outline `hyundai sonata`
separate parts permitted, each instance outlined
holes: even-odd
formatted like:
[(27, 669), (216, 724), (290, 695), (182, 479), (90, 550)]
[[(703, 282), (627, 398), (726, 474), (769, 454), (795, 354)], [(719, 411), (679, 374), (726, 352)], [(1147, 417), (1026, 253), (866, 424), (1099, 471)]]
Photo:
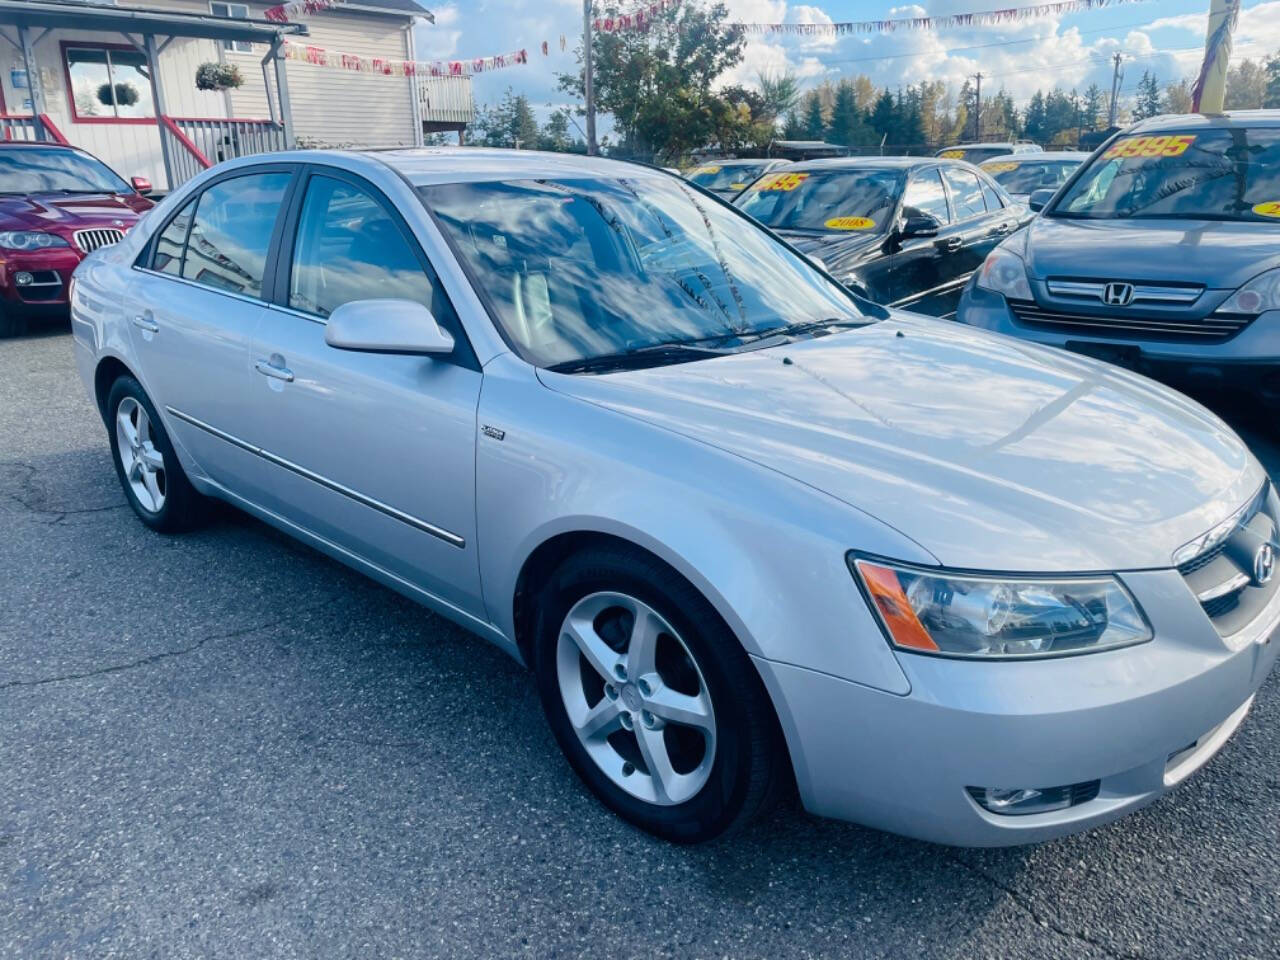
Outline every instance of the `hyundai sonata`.
[(248, 158), (215, 167), (171, 194), (138, 230), (80, 265), (73, 297), (76, 358), (104, 420), (123, 492), (142, 523), (168, 533), (197, 523), (207, 496), (227, 501), (451, 618), (532, 666), (547, 719), (570, 764), (605, 804), (641, 827), (677, 841), (707, 840), (752, 819), (793, 782), (808, 810), (938, 841), (982, 846), (1040, 840), (1109, 821), (1156, 799), (1205, 763), (1241, 723), (1276, 658), (1280, 592), (1272, 576), (1279, 501), (1256, 459), (1220, 420), (1176, 392), (1088, 359), (867, 304), (741, 213), (661, 170), (590, 158), (463, 149), (372, 153), (307, 152)]

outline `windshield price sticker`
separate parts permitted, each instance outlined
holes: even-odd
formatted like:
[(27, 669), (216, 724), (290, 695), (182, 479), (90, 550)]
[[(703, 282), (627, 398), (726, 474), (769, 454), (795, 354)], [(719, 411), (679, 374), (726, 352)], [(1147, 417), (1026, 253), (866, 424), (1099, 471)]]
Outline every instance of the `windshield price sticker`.
[(722, 168), (717, 165), (705, 165), (699, 167), (692, 171), (691, 175), (712, 175), (720, 172)]
[(1280, 219), (1280, 201), (1271, 201), (1258, 204), (1252, 208), (1252, 212), (1257, 215), (1263, 217)]
[(808, 173), (784, 173), (768, 175), (760, 180), (758, 190), (762, 192), (767, 191), (782, 191), (787, 192), (797, 189), (808, 177)]
[(941, 158), (950, 159), (963, 159), (965, 155), (965, 150), (954, 149), (952, 150), (947, 150), (940, 154)]
[(1121, 158), (1154, 158), (1177, 157), (1184, 153), (1196, 139), (1196, 135), (1169, 135), (1165, 136), (1142, 136), (1126, 138), (1112, 145), (1103, 155), (1104, 159)]
[(1019, 168), (1020, 163), (1016, 162), (999, 162), (997, 163), (988, 163), (982, 165), (982, 169), (993, 174), (1010, 172)]
[(745, 182), (736, 182), (730, 184), (731, 189), (741, 190), (746, 188), (749, 185)]
[(868, 230), (875, 227), (875, 220), (863, 217), (844, 216), (825, 220), (824, 227), (835, 230)]

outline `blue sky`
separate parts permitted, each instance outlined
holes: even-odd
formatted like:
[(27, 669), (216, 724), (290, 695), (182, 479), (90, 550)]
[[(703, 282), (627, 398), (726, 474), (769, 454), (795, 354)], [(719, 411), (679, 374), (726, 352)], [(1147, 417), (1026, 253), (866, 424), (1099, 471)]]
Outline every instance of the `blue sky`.
[[(1162, 82), (1194, 74), (1199, 62), (1209, 0), (1148, 0), (1054, 18), (1044, 18), (1003, 27), (838, 37), (755, 37), (750, 40), (744, 61), (729, 80), (751, 84), (761, 71), (793, 70), (805, 87), (864, 71), (879, 85), (895, 87), (930, 78), (958, 82), (979, 69), (988, 76), (983, 90), (1006, 89), (1021, 106), (1037, 88), (1084, 88), (1094, 81), (1109, 91), (1111, 79), (1110, 57), (1118, 50), (1129, 56), (1122, 93), (1131, 95), (1144, 68), (1153, 70)], [(478, 103), (495, 103), (509, 84), (543, 111), (568, 101), (556, 89), (556, 73), (574, 69), (573, 47), (581, 31), (581, 0), (540, 0), (531, 4), (514, 0), (458, 0), (437, 4), (422, 0), (435, 14), (437, 23), (418, 32), (419, 56), (424, 59), (474, 57), (527, 47), (530, 64), (476, 77), (475, 92)], [(971, 12), (1032, 3), (1036, 0), (934, 0), (911, 4), (843, 0), (806, 4), (775, 0), (725, 0), (733, 19), (746, 22), (839, 21)], [(1246, 0), (1237, 37), (1237, 55), (1256, 58), (1280, 48), (1280, 0)], [(551, 56), (543, 58), (537, 49), (544, 38), (551, 44)], [(562, 33), (568, 38), (566, 52), (560, 53), (557, 40)]]

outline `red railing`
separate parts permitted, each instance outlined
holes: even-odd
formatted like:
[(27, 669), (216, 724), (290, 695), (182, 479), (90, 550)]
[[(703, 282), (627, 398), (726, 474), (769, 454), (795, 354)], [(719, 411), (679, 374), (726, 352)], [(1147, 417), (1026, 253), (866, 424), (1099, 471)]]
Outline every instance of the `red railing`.
[(62, 145), (70, 147), (70, 143), (46, 113), (40, 113), (39, 119), (46, 132), (53, 140)]
[(6, 141), (52, 141), (69, 147), (69, 142), (47, 114), (31, 115), (18, 115), (0, 114), (0, 138)]

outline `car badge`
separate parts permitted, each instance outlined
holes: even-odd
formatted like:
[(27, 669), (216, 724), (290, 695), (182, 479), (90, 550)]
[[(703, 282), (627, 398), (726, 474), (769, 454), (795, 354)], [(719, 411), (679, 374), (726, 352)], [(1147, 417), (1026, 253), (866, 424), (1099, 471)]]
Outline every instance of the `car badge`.
[(1107, 283), (1104, 289), (1102, 298), (1104, 303), (1109, 306), (1126, 306), (1130, 304), (1134, 295), (1134, 289), (1133, 284), (1117, 282)]
[(1275, 571), (1275, 564), (1276, 560), (1274, 547), (1269, 543), (1263, 543), (1254, 555), (1253, 566), (1253, 578), (1256, 586), (1262, 586), (1270, 582), (1273, 578)]
[(116, 227), (124, 227), (124, 221), (120, 219), (113, 220), (113, 225)]

